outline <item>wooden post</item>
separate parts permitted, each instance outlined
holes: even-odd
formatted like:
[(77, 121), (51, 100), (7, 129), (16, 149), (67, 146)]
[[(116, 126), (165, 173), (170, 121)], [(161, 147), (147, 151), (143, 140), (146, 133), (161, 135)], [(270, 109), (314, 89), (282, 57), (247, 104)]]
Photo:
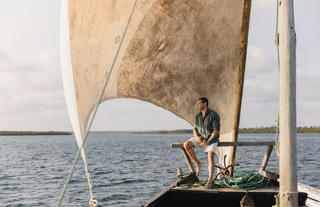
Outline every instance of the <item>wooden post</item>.
[(193, 165), (189, 156), (186, 151), (183, 147), (179, 148), (181, 149), (183, 154), (185, 158), (189, 169), (191, 173), (194, 173), (195, 171)]
[(266, 167), (272, 151), (273, 150), (273, 146), (271, 145), (270, 144), (267, 148), (266, 152), (264, 156), (264, 158), (260, 167), (260, 170), (265, 170)]
[(280, 109), (280, 197), (280, 203), (281, 207), (294, 207), (298, 206), (297, 182), (296, 139), (296, 40), (294, 20), (294, 5), (293, 0), (280, 0), (279, 11), (279, 41), (280, 63), (280, 95), (279, 99)]
[(171, 143), (170, 146), (172, 148), (180, 148), (184, 156), (187, 163), (189, 169), (191, 173), (194, 173), (195, 172), (191, 159), (184, 148), (183, 143)]

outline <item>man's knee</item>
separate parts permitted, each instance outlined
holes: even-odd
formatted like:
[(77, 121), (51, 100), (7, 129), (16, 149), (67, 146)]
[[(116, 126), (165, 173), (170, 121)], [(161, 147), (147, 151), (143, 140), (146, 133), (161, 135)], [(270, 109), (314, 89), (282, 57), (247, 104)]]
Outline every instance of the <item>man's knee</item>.
[(186, 150), (192, 148), (194, 146), (192, 142), (188, 140), (183, 144), (183, 145)]

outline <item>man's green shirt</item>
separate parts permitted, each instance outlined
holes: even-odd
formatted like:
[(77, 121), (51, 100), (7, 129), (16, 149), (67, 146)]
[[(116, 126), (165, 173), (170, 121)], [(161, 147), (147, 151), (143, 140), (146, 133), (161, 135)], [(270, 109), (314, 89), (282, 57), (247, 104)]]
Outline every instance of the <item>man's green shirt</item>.
[[(216, 130), (220, 131), (220, 117), (218, 113), (208, 108), (207, 110), (204, 118), (202, 118), (202, 112), (200, 112), (195, 116), (195, 120), (194, 129), (196, 129), (197, 130), (199, 135), (201, 135), (206, 141), (210, 137), (214, 130)], [(219, 135), (210, 143), (209, 144), (218, 142), (219, 140)]]

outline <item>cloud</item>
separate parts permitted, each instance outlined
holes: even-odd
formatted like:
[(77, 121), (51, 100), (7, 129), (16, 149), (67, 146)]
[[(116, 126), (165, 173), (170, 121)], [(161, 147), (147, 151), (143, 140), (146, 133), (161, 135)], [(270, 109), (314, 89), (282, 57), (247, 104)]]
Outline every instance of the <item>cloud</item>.
[[(10, 0), (2, 3), (0, 9), (0, 22), (2, 29), (0, 35), (0, 114), (0, 129), (13, 130), (71, 130), (70, 124), (64, 98), (59, 62), (59, 1), (39, 0), (30, 0), (26, 1)], [(278, 112), (278, 86), (277, 55), (274, 40), (276, 13), (276, 1), (254, 0), (252, 4), (247, 62), (243, 95), (241, 118), (240, 126), (244, 127), (268, 125), (274, 125)], [(295, 1), (297, 40), (297, 101), (298, 125), (319, 125), (320, 85), (319, 67), (320, 63), (320, 43), (319, 39), (320, 33), (320, 28), (316, 26), (320, 17), (318, 11), (320, 4), (319, 0), (309, 0), (307, 5), (304, 1)], [(189, 124), (166, 110), (145, 102), (129, 99), (114, 99), (102, 104), (93, 127), (97, 130), (141, 129), (166, 129), (189, 128)]]
[[(274, 125), (274, 120), (277, 119), (278, 110), (279, 88), (279, 79), (277, 65), (277, 59), (267, 53), (267, 50), (263, 48), (263, 45), (251, 45), (248, 49), (246, 75), (244, 85), (241, 119), (241, 127), (269, 125)], [(314, 64), (316, 60), (312, 60), (311, 64), (306, 62), (301, 62), (297, 65), (302, 65), (305, 67), (297, 67), (296, 80), (297, 78), (296, 90), (297, 96), (297, 111), (298, 117), (297, 121), (298, 125), (319, 125), (318, 117), (320, 116), (319, 105), (320, 107), (320, 91), (317, 90), (320, 86), (319, 66)], [(297, 57), (304, 59), (304, 54), (301, 54), (301, 51), (297, 51)]]
[[(0, 122), (5, 123), (10, 119), (20, 119), (23, 117), (29, 117), (29, 120), (37, 124), (37, 120), (31, 120), (37, 116), (41, 117), (39, 121), (40, 122), (61, 111), (66, 111), (65, 106), (61, 79), (59, 67), (59, 59), (56, 53), (51, 51), (42, 51), (37, 54), (33, 54), (23, 59), (5, 58), (1, 58), (0, 63), (1, 68), (0, 85), (0, 111), (1, 115)], [(24, 126), (16, 124), (15, 126), (10, 126), (10, 128), (24, 128)], [(7, 57), (4, 52), (0, 52), (0, 57)], [(7, 124), (1, 124), (3, 126), (7, 126)]]
[(312, 125), (319, 125), (319, 121), (320, 111), (319, 109), (320, 105), (320, 90), (319, 92), (320, 85), (319, 68), (315, 67), (306, 69), (300, 68), (297, 69), (298, 73), (297, 74), (297, 103), (298, 123), (301, 125)]
[(262, 12), (270, 12), (275, 10), (277, 5), (276, 2), (276, 0), (274, 1), (257, 0), (256, 0), (252, 1), (252, 9), (253, 11)]
[(278, 111), (277, 112), (278, 100), (278, 83), (277, 60), (272, 56), (268, 54), (268, 48), (264, 48), (264, 44), (250, 44), (247, 51), (247, 60), (243, 93), (242, 103), (242, 107), (240, 123), (240, 127), (247, 127), (269, 125), (274, 125), (274, 121), (277, 117)]

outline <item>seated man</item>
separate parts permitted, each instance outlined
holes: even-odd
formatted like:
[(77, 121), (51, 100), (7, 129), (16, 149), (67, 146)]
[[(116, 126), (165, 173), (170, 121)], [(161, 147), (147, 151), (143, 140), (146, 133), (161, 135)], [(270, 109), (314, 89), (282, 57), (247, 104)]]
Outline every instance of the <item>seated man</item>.
[(211, 187), (212, 183), (213, 174), (215, 166), (214, 163), (214, 155), (216, 151), (217, 144), (219, 140), (220, 122), (220, 117), (218, 113), (208, 108), (208, 99), (204, 97), (197, 99), (196, 107), (200, 111), (195, 117), (195, 121), (193, 133), (194, 137), (187, 140), (184, 144), (184, 148), (195, 163), (197, 169), (196, 174), (198, 177), (202, 164), (197, 158), (193, 148), (199, 147), (203, 147), (205, 152), (208, 156), (208, 163), (209, 177), (207, 183), (204, 185), (207, 187)]

